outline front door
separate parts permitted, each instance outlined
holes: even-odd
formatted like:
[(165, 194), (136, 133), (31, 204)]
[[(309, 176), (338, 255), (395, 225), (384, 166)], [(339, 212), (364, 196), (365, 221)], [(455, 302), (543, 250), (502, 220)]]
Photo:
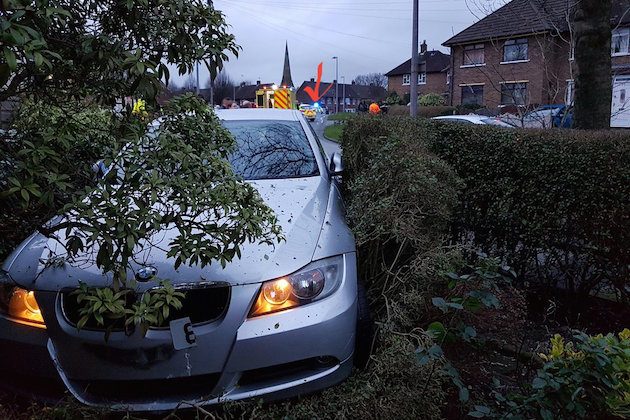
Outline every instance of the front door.
[(620, 128), (630, 128), (630, 76), (618, 76), (614, 78), (613, 87), (613, 95), (611, 113), (611, 127)]

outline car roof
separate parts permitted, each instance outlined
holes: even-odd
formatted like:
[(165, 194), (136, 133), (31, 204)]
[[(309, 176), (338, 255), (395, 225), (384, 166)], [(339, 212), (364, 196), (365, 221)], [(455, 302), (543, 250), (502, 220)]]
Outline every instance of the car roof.
[(231, 120), (266, 120), (297, 121), (302, 114), (296, 110), (264, 109), (258, 108), (256, 109), (222, 109), (214, 111), (220, 119), (228, 121)]
[(471, 114), (467, 115), (455, 115), (441, 116), (432, 118), (432, 119), (439, 120), (458, 119), (465, 120), (477, 123), (481, 122), (481, 121), (490, 118), (488, 117), (474, 114)]

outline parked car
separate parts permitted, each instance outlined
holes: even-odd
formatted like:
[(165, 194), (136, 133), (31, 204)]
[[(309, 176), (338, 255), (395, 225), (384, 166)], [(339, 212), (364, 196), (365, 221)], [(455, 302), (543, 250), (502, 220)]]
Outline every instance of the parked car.
[(554, 105), (543, 105), (528, 113), (523, 116), (523, 126), (531, 128), (549, 128), (553, 127), (564, 128), (571, 128), (573, 125), (573, 107), (562, 104), (556, 104)]
[[(105, 329), (94, 322), (79, 330), (80, 307), (71, 293), (82, 283), (101, 286), (104, 278), (95, 265), (82, 259), (80, 264), (45, 264), (55, 241), (35, 232), (8, 257), (0, 272), (0, 385), (44, 397), (44, 385), (55, 384), (84, 404), (133, 411), (170, 411), (186, 400), (187, 404), (210, 404), (248, 398), (283, 398), (323, 389), (344, 380), (351, 372), (353, 361), (366, 361), (370, 345), (370, 324), (364, 292), (358, 283), (355, 239), (344, 218), (343, 205), (337, 179), (343, 170), (340, 154), (334, 153), (327, 167), (320, 142), (299, 111), (242, 109), (216, 112), (236, 138), (237, 148), (230, 160), (235, 171), (257, 189), (276, 214), (286, 240), (274, 246), (247, 242), (241, 249), (242, 256), (223, 267), (217, 263), (204, 268), (190, 265), (174, 269), (174, 261), (166, 256), (166, 250), (153, 248), (132, 266), (134, 274), (146, 272), (170, 280), (176, 289), (186, 290), (182, 309), (170, 318), (190, 320), (187, 327), (150, 328), (144, 337), (140, 331), (129, 333), (114, 325), (107, 341), (103, 340)], [(138, 299), (155, 285), (139, 282), (132, 295)], [(194, 341), (182, 338), (185, 332), (193, 335)], [(164, 244), (169, 242), (169, 231), (164, 231)]]
[(490, 125), (508, 128), (514, 128), (514, 126), (505, 122), (500, 119), (496, 117), (489, 117), (480, 115), (471, 114), (467, 115), (454, 115), (433, 117), (432, 119), (435, 120), (447, 122), (454, 122), (463, 124), (486, 125)]

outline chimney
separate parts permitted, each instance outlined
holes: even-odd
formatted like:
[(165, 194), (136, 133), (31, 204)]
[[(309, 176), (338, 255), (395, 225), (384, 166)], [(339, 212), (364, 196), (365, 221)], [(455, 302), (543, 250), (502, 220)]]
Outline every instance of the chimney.
[(336, 78), (334, 81), (333, 79), (333, 84), (336, 84), (337, 82)]
[(310, 82), (314, 83), (315, 82), (315, 78), (311, 78), (310, 81)]
[(354, 85), (356, 84), (356, 82), (354, 79), (351, 84)]
[(427, 52), (427, 45), (426, 40), (423, 40), (423, 42), (420, 47), (420, 52), (421, 54)]

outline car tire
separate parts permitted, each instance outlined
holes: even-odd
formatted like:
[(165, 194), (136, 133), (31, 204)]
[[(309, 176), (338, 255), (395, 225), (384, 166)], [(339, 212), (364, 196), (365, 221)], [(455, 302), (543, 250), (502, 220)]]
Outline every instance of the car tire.
[(356, 335), (354, 357), (354, 365), (360, 369), (364, 369), (368, 364), (371, 352), (374, 335), (374, 326), (372, 320), (365, 287), (359, 282), (357, 285), (357, 318)]

